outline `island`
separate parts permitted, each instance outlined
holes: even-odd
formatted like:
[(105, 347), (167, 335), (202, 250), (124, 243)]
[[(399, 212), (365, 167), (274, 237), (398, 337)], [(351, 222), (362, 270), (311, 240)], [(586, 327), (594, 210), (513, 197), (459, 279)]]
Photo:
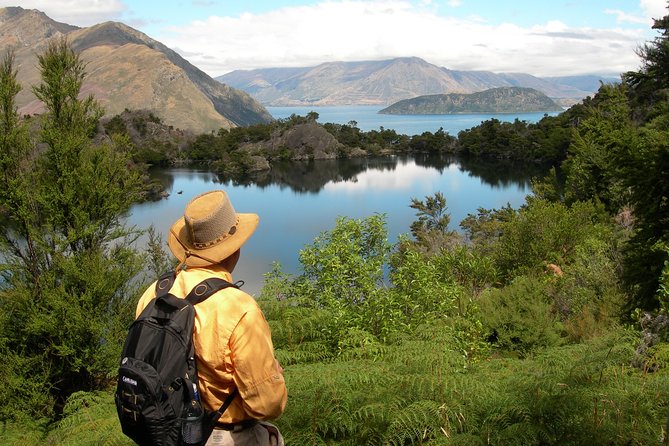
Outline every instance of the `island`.
[(562, 107), (543, 93), (533, 88), (519, 87), (498, 87), (479, 92), (469, 94), (453, 93), (445, 94), (425, 95), (399, 101), (379, 111), (380, 114), (410, 115), (494, 113), (519, 113), (563, 111)]

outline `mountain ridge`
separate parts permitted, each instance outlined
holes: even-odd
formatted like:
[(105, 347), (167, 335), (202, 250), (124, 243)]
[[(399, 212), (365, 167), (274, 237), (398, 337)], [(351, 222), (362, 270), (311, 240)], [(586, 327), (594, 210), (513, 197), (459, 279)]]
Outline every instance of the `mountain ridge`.
[[(252, 70), (236, 70), (215, 79), (245, 91), (267, 106), (381, 105), (387, 106), (404, 99), (433, 94), (472, 93), (498, 87), (524, 87), (533, 88), (558, 101), (562, 105), (571, 105), (597, 92), (599, 76), (581, 76), (540, 78), (524, 73), (495, 73), (487, 71), (459, 71), (437, 66), (417, 57), (400, 57), (378, 61), (328, 62), (310, 67), (280, 68), (264, 68)], [(605, 82), (616, 81), (611, 78), (600, 78)]]
[(86, 64), (87, 76), (81, 90), (85, 94), (93, 94), (100, 102), (110, 117), (128, 109), (147, 109), (169, 125), (199, 133), (234, 127), (270, 122), (273, 118), (262, 105), (245, 92), (216, 81), (163, 44), (141, 32), (120, 22), (106, 22), (83, 28), (56, 22), (38, 10), (28, 10), (18, 7), (0, 8), (0, 51), (14, 46), (19, 80), (23, 87), (17, 98), (20, 113), (28, 114), (41, 113), (42, 105), (33, 95), (30, 87), (41, 82), (35, 54), (44, 49), (49, 38), (64, 36)]

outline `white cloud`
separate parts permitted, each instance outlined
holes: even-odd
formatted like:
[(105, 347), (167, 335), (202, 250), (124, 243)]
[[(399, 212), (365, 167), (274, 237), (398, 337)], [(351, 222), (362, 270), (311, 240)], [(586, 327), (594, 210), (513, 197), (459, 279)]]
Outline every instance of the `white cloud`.
[(663, 17), (669, 14), (669, 2), (666, 0), (640, 0), (640, 6), (645, 16), (649, 19), (658, 19)]
[[(456, 13), (455, 9), (441, 11), (433, 0), (315, 0), (311, 5), (279, 8), (263, 13), (247, 13), (237, 16), (211, 16), (180, 27), (165, 27), (150, 36), (179, 52), (191, 62), (212, 76), (218, 76), (233, 70), (270, 67), (311, 66), (324, 62), (378, 60), (404, 56), (418, 56), (436, 65), (457, 70), (485, 70), (497, 72), (525, 72), (540, 76), (594, 73), (605, 75), (615, 75), (638, 67), (639, 61), (634, 50), (647, 39), (651, 18), (667, 15), (666, 0), (639, 0), (634, 11), (612, 10), (606, 12), (619, 18), (620, 27), (598, 28), (575, 28), (556, 20), (524, 27), (508, 23), (492, 25), (479, 15), (462, 18), (443, 14)], [(84, 26), (124, 17), (127, 24), (138, 27), (150, 20), (164, 20), (159, 9), (154, 17), (135, 17), (122, 0), (22, 0), (22, 7), (40, 9), (57, 21)], [(448, 0), (446, 4), (453, 8), (463, 5), (462, 0)], [(10, 6), (8, 1), (0, 0), (0, 6)]]
[(607, 14), (609, 14), (617, 16), (617, 21), (621, 23), (624, 22), (646, 24), (649, 22), (649, 18), (631, 14), (620, 10), (606, 9), (604, 12)]
[(616, 75), (638, 66), (638, 58), (634, 51), (644, 39), (644, 26), (640, 30), (572, 28), (560, 22), (552, 21), (526, 28), (507, 23), (495, 26), (472, 19), (462, 19), (437, 15), (434, 10), (413, 6), (409, 1), (360, 1), (344, 0), (323, 2), (307, 6), (278, 9), (264, 14), (246, 14), (239, 17), (213, 17), (195, 22), (184, 28), (170, 28), (171, 34), (155, 37), (170, 46), (190, 55), (189, 60), (211, 75), (217, 76), (236, 69), (288, 66), (310, 66), (330, 61), (376, 60), (404, 56), (418, 56), (434, 64), (452, 69), (526, 72), (540, 76), (591, 73)]
[[(51, 18), (57, 21), (69, 24), (75, 24), (78, 26), (89, 26), (106, 21), (118, 19), (126, 7), (121, 0), (24, 0), (17, 3), (25, 9), (36, 9), (41, 11)], [(0, 0), (0, 7), (17, 6), (16, 0)]]
[(418, 167), (413, 161), (405, 163), (398, 163), (392, 175), (388, 175), (388, 171), (370, 169), (358, 175), (355, 180), (351, 181), (337, 182), (329, 182), (324, 186), (324, 190), (328, 192), (339, 192), (352, 193), (377, 190), (383, 191), (394, 190), (404, 190), (424, 184), (430, 186), (441, 174), (435, 169), (426, 169), (423, 167)]
[(624, 11), (619, 9), (607, 9), (603, 12), (607, 14), (611, 14), (616, 16), (619, 23), (635, 23), (647, 25), (652, 25), (654, 19), (662, 18), (669, 13), (669, 2), (666, 0), (639, 0), (639, 6), (640, 10), (635, 12)]

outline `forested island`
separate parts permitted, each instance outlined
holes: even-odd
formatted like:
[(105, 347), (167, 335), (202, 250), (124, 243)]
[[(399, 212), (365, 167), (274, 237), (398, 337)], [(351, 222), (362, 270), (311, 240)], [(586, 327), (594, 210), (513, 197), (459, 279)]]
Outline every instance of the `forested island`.
[(290, 445), (343, 444), (636, 445), (667, 444), (669, 403), (669, 70), (669, 15), (654, 23), (661, 35), (638, 50), (643, 68), (622, 74), (622, 83), (602, 86), (598, 93), (558, 115), (535, 123), (489, 121), (453, 136), (441, 131), (410, 136), (383, 129), (362, 133), (355, 124), (316, 124), (314, 115), (193, 136), (163, 124), (152, 114), (129, 110), (105, 122), (94, 98), (80, 96), (84, 64), (64, 40), (51, 42), (38, 57), (41, 79), (33, 88), (46, 111), (38, 116), (18, 116), (14, 100), (20, 88), (11, 51), (0, 62), (0, 183), (2, 283), (0, 305), (0, 394), (2, 398), (0, 443), (10, 445), (131, 445), (120, 430), (112, 396), (120, 352), (140, 292), (157, 274), (175, 265), (162, 249), (162, 238), (149, 230), (147, 250), (136, 247), (142, 232), (123, 224), (130, 205), (148, 197), (147, 166), (201, 163), (240, 182), (282, 160), (430, 151), (553, 163), (550, 175), (534, 180), (533, 191), (521, 208), (480, 209), (460, 222), (461, 232), (451, 231), (447, 199), (440, 191), (406, 204), (416, 211), (410, 234), (392, 246), (388, 241), (383, 214), (355, 220), (344, 217), (298, 252), (303, 272), (293, 277), (277, 266), (267, 273), (259, 302), (272, 329), (275, 351), (285, 370), (290, 402), (277, 424)]
[(397, 114), (401, 115), (426, 114), (463, 114), (486, 113), (518, 113), (563, 111), (562, 107), (543, 93), (535, 89), (523, 87), (498, 87), (479, 92), (467, 94), (456, 93), (429, 95), (420, 96), (399, 101), (379, 111), (380, 114)]

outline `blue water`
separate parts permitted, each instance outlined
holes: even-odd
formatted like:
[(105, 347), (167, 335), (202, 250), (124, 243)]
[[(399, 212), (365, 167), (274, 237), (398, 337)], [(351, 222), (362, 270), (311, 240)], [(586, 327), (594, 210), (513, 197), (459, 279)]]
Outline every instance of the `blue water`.
[(287, 118), (294, 114), (301, 116), (305, 116), (312, 111), (319, 114), (318, 123), (330, 123), (347, 124), (351, 121), (356, 121), (358, 128), (363, 131), (378, 130), (382, 127), (386, 129), (394, 129), (398, 134), (415, 135), (428, 131), (433, 133), (441, 128), (452, 136), (457, 136), (459, 131), (471, 128), (486, 120), (494, 118), (504, 122), (512, 122), (517, 119), (531, 123), (536, 122), (546, 115), (555, 116), (557, 112), (539, 113), (501, 114), (468, 114), (446, 115), (393, 115), (379, 114), (378, 111), (384, 106), (325, 106), (315, 107), (311, 106), (301, 107), (266, 107), (275, 119)]
[(460, 221), (479, 208), (500, 208), (508, 203), (515, 208), (520, 207), (529, 191), (527, 185), (511, 182), (503, 184), (490, 184), (464, 170), (456, 163), (442, 170), (418, 165), (410, 159), (397, 162), (393, 169), (369, 169), (346, 181), (330, 181), (317, 193), (299, 193), (288, 187), (276, 185), (262, 187), (250, 186), (238, 186), (231, 183), (220, 183), (215, 175), (209, 172), (184, 169), (172, 169), (164, 173), (169, 176), (168, 187), (169, 197), (160, 201), (138, 204), (132, 208), (129, 223), (144, 228), (153, 224), (161, 234), (166, 234), (173, 222), (180, 218), (187, 203), (194, 196), (208, 190), (222, 188), (227, 191), (237, 212), (252, 212), (260, 215), (260, 223), (256, 232), (242, 250), (242, 256), (234, 275), (235, 280), (242, 279), (246, 282), (244, 289), (251, 294), (258, 294), (264, 283), (263, 274), (271, 270), (273, 262), (280, 262), (285, 272), (296, 274), (300, 272), (298, 258), (299, 250), (312, 242), (315, 236), (334, 227), (337, 217), (362, 218), (378, 213), (386, 214), (389, 242), (396, 242), (399, 235), (410, 233), (410, 224), (416, 219), (415, 210), (409, 207), (412, 198), (422, 199), (439, 191), (445, 195), (451, 216), (452, 228), (457, 229)]

